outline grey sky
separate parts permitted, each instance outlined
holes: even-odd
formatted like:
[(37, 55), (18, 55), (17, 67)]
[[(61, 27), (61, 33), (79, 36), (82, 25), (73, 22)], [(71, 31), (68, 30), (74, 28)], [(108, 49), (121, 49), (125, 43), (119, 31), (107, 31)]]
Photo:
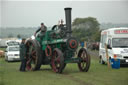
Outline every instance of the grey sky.
[(127, 12), (128, 6), (128, 1), (60, 1), (62, 2), (56, 1), (19, 1), (3, 1), (1, 5), (3, 7), (0, 7), (2, 10), (0, 13), (2, 13), (2, 19), (0, 19), (2, 23), (2, 27), (32, 27), (39, 26), (41, 22), (44, 22), (47, 26), (51, 26), (55, 24), (57, 24), (59, 19), (64, 19), (65, 21), (64, 8), (67, 7), (72, 7), (72, 20), (76, 18), (77, 17), (87, 17), (91, 16), (97, 18), (97, 19), (100, 23), (104, 22), (121, 23), (128, 23), (128, 10)]

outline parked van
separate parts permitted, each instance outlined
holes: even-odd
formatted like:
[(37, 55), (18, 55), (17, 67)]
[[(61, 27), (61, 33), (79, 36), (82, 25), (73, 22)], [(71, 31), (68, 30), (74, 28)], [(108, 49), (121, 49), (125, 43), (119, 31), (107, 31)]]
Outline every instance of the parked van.
[(109, 59), (116, 58), (116, 59), (120, 59), (120, 64), (128, 64), (128, 28), (121, 27), (119, 28), (112, 28), (105, 30), (104, 29), (101, 33), (100, 48), (99, 51), (100, 63), (102, 64), (106, 64), (104, 63), (108, 61), (107, 60), (105, 48), (105, 43), (107, 44), (108, 52)]

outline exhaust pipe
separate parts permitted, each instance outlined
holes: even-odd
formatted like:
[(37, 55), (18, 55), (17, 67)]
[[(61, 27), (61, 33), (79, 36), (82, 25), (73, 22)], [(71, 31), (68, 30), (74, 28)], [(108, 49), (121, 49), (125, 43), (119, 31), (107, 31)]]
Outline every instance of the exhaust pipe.
[(72, 8), (65, 8), (65, 13), (66, 23), (67, 33), (67, 37), (71, 37), (71, 31), (72, 33), (71, 26), (71, 12)]

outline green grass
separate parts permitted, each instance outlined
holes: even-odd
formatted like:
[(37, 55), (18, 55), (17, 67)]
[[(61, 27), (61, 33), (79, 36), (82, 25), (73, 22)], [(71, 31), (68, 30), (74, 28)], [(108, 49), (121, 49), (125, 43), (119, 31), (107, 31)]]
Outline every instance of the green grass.
[(6, 51), (5, 50), (6, 48), (0, 48), (0, 50)]
[(0, 85), (128, 85), (128, 69), (127, 67), (118, 69), (112, 69), (107, 67), (107, 65), (101, 65), (98, 63), (98, 59), (94, 59), (92, 58), (90, 70), (87, 72), (80, 72), (77, 67), (77, 64), (68, 64), (64, 70), (63, 74), (57, 74), (52, 71), (49, 65), (43, 66), (45, 65), (42, 65), (41, 70), (33, 72), (32, 71), (26, 72), (20, 72), (19, 70), (20, 62), (5, 62), (3, 58), (1, 59), (0, 60)]

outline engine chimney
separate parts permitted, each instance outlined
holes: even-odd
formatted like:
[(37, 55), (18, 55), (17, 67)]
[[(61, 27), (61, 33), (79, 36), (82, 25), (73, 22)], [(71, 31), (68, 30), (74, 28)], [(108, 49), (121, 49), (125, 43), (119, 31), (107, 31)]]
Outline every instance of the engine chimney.
[(72, 8), (65, 8), (65, 13), (66, 23), (67, 33), (67, 37), (71, 37), (71, 31), (72, 33), (71, 26), (71, 12)]

